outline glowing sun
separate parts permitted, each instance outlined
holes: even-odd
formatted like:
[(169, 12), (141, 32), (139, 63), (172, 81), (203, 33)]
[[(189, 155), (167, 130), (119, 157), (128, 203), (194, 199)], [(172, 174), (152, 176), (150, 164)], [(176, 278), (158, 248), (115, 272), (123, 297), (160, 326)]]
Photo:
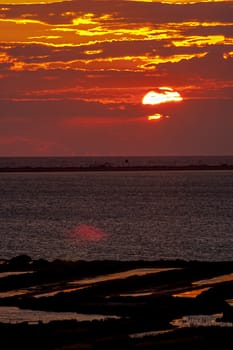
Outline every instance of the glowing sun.
[(150, 91), (143, 97), (142, 102), (143, 105), (155, 105), (163, 103), (172, 102), (178, 102), (183, 100), (183, 99), (180, 94), (176, 91), (169, 87), (160, 87), (154, 91)]

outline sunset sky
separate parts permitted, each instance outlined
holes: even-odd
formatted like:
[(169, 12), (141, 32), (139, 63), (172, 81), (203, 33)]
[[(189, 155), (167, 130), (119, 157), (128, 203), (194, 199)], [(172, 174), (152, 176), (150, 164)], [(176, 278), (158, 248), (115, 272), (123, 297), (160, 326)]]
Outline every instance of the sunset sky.
[(233, 155), (233, 1), (157, 0), (94, 0), (46, 1), (34, 0), (14, 1), (0, 0), (0, 156), (59, 156), (202, 155)]

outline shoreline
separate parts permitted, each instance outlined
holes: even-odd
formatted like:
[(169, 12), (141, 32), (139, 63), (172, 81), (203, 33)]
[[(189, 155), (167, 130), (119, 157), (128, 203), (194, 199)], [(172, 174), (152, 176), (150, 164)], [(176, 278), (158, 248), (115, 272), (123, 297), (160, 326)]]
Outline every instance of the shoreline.
[(178, 165), (170, 166), (172, 165), (164, 166), (110, 166), (103, 164), (105, 165), (82, 167), (31, 167), (27, 166), (23, 167), (4, 167), (0, 168), (0, 173), (19, 172), (97, 172), (101, 171), (108, 172), (114, 172), (143, 171), (200, 171), (225, 170), (223, 171), (229, 170), (233, 170), (233, 165), (226, 164), (216, 165), (210, 165), (206, 164), (200, 165), (184, 165), (180, 166)]

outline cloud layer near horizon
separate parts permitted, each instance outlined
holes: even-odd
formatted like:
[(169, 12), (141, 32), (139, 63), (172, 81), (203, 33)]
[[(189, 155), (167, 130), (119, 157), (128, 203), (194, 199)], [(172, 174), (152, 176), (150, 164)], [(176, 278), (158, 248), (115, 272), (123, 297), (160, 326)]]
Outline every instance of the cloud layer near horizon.
[[(233, 5), (232, 1), (186, 3), (182, 4), (140, 1), (76, 0), (36, 4), (10, 5), (1, 1), (0, 14), (0, 155), (159, 155), (182, 154), (233, 154), (232, 88), (233, 84), (232, 61), (233, 51), (232, 24)], [(167, 86), (179, 92), (184, 100), (180, 103), (166, 103), (155, 107), (143, 106), (141, 102), (144, 95), (160, 86)], [(158, 121), (148, 122), (147, 116), (156, 113), (172, 116)]]

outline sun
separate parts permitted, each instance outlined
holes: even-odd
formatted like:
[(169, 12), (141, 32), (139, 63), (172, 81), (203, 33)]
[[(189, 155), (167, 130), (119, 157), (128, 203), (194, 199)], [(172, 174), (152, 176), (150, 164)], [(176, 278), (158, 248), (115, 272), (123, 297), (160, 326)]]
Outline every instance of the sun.
[(157, 91), (150, 91), (146, 93), (142, 100), (142, 104), (145, 105), (155, 105), (170, 102), (179, 102), (183, 100), (183, 99), (179, 92), (173, 90), (172, 88), (168, 87), (160, 87), (155, 90)]

